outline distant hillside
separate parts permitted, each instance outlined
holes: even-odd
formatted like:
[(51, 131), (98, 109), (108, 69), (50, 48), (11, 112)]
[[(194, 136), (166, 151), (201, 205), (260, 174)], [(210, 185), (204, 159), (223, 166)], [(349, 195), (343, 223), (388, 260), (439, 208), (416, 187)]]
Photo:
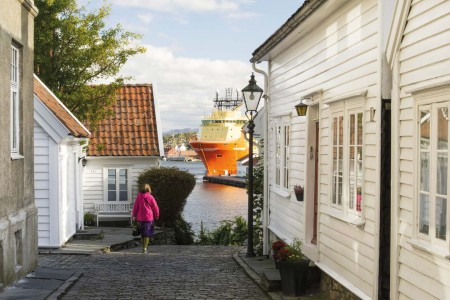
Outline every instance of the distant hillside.
[(183, 133), (198, 133), (199, 129), (197, 128), (185, 128), (183, 129), (175, 129), (163, 132), (163, 136), (178, 134)]

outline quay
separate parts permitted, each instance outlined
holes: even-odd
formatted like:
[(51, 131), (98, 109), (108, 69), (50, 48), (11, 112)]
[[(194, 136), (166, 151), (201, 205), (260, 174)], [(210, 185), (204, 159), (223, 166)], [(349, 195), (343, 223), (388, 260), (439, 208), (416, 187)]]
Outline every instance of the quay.
[(205, 176), (204, 175), (203, 180), (208, 182), (215, 183), (232, 186), (243, 188), (247, 187), (246, 186), (246, 180), (244, 177), (230, 176)]

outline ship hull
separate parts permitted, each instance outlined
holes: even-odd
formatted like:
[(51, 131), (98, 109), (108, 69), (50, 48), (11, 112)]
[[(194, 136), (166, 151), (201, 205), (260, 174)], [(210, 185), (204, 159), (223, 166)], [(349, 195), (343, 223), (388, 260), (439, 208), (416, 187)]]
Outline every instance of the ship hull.
[(190, 144), (200, 158), (207, 170), (207, 176), (237, 175), (237, 160), (247, 155), (248, 155), (248, 148), (243, 139), (227, 142), (191, 141)]

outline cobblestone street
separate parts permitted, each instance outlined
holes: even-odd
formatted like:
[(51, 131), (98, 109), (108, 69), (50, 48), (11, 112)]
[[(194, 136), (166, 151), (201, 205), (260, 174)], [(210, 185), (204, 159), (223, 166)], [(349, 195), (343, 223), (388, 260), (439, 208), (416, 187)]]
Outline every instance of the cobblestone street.
[(61, 299), (269, 299), (256, 283), (251, 280), (235, 261), (232, 256), (239, 250), (235, 247), (213, 246), (181, 246), (165, 245), (149, 247), (149, 253), (145, 255), (140, 253), (140, 247), (114, 252), (97, 254), (88, 256), (80, 255), (41, 255), (39, 261), (39, 267), (66, 270), (75, 270), (84, 274), (67, 293)]

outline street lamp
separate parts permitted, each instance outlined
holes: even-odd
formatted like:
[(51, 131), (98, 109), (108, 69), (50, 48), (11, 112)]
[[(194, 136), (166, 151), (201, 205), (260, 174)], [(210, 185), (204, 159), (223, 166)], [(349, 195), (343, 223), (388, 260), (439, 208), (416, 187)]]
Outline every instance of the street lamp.
[(248, 174), (248, 233), (247, 250), (246, 257), (254, 257), (255, 255), (253, 247), (253, 204), (254, 200), (253, 185), (253, 138), (255, 123), (254, 125), (254, 120), (258, 113), (257, 110), (263, 91), (260, 87), (256, 85), (256, 81), (254, 78), (254, 74), (252, 73), (249, 83), (242, 91), (246, 107), (246, 115), (249, 120), (247, 127), (249, 132), (249, 151)]
[(308, 106), (307, 105), (303, 103), (303, 99), (301, 99), (301, 102), (295, 106), (298, 116), (306, 116), (307, 108)]

